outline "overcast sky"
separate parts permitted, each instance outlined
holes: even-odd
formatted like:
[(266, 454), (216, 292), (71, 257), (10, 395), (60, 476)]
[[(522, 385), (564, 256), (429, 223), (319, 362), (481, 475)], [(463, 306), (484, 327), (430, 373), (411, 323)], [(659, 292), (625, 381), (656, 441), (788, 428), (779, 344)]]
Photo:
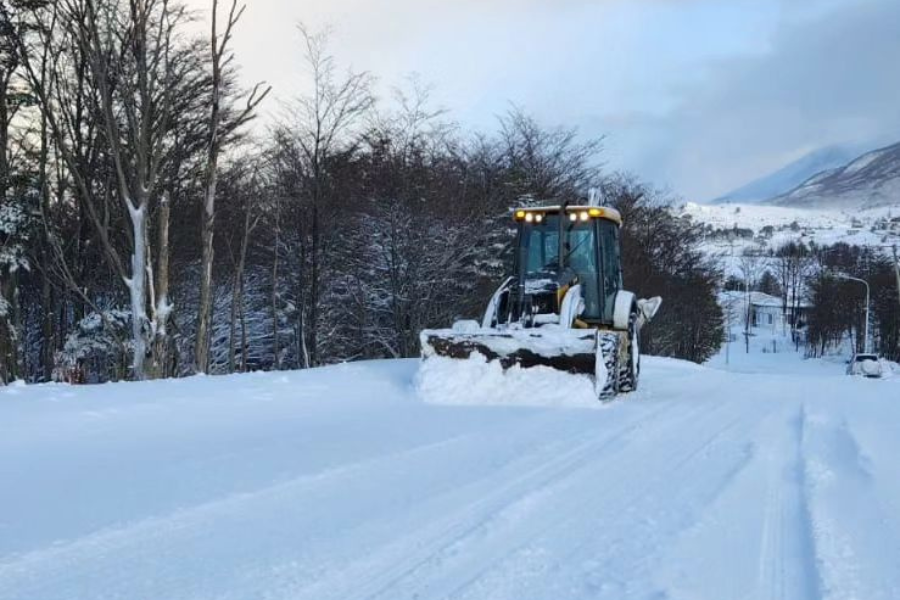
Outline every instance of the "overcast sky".
[[(607, 135), (605, 160), (610, 169), (628, 169), (689, 199), (704, 200), (720, 195), (815, 149), (829, 144), (900, 140), (900, 0), (247, 0), (248, 8), (234, 46), (246, 80), (265, 79), (274, 85), (277, 98), (286, 100), (302, 89), (303, 67), (296, 22), (332, 29), (332, 49), (342, 64), (377, 75), (382, 93), (414, 72), (435, 86), (435, 101), (466, 127), (489, 129), (512, 102), (525, 108), (546, 125), (576, 126), (587, 135)], [(189, 0), (189, 4), (206, 11), (212, 0)]]

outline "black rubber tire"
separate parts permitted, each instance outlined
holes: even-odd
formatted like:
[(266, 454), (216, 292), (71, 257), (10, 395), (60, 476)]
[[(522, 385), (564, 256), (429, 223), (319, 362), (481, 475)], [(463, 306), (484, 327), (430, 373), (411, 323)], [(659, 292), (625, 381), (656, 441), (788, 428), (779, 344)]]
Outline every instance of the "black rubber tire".
[(620, 364), (618, 387), (620, 393), (628, 393), (636, 391), (639, 383), (641, 366), (640, 345), (640, 332), (637, 325), (638, 319), (638, 314), (635, 306), (632, 310), (629, 320), (626, 345), (627, 359)]
[(598, 336), (598, 360), (602, 357), (604, 367), (601, 371), (598, 364), (595, 380), (602, 376), (606, 377), (604, 382), (597, 382), (597, 391), (598, 399), (605, 402), (612, 400), (617, 396), (619, 389), (619, 378), (618, 374), (620, 369), (619, 362), (620, 334), (609, 332), (601, 332)]

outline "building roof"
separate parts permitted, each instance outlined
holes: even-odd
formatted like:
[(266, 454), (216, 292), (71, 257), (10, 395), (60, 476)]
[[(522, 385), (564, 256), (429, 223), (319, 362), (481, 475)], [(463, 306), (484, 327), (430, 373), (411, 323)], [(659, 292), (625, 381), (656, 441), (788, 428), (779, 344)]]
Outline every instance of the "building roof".
[[(749, 299), (751, 306), (759, 308), (783, 308), (784, 302), (783, 298), (755, 291), (749, 293)], [(742, 291), (726, 291), (722, 293), (721, 300), (723, 303), (728, 302), (735, 302), (746, 303), (747, 299), (747, 293)], [(798, 305), (802, 308), (808, 308), (812, 305), (806, 301), (801, 299)], [(788, 306), (791, 307), (795, 305), (792, 296), (788, 298)]]

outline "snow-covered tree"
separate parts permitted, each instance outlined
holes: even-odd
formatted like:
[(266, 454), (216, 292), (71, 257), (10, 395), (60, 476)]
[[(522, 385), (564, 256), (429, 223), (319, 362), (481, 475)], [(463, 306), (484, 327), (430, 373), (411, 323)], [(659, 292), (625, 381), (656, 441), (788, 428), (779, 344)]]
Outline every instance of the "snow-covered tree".
[(72, 383), (81, 383), (115, 381), (125, 378), (133, 347), (129, 337), (131, 314), (129, 310), (113, 309), (100, 312), (92, 312), (78, 322), (66, 338), (63, 348), (57, 355), (54, 380)]

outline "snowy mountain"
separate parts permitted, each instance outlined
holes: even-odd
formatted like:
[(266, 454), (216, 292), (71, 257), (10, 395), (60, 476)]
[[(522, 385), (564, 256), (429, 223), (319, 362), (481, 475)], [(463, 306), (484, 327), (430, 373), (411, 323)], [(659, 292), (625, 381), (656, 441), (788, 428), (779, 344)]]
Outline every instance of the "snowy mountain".
[(900, 378), (870, 381), (843, 376), (843, 364), (807, 360), (759, 332), (749, 354), (736, 342), (714, 369), (666, 359), (648, 359), (640, 392), (617, 403), (579, 407), (519, 406), (521, 398), (494, 389), (494, 407), (422, 402), (413, 384), (417, 361), (381, 361), (303, 371), (95, 386), (16, 386), (0, 389), (0, 592), (4, 600), (130, 599), (277, 600), (573, 599), (896, 598), (900, 583), (900, 481), (897, 468)]
[(711, 202), (711, 204), (758, 203), (774, 198), (789, 192), (819, 173), (844, 165), (872, 146), (848, 145), (831, 146), (814, 151), (773, 173), (756, 180)]
[(772, 199), (771, 203), (775, 205), (802, 208), (867, 209), (894, 206), (900, 206), (900, 142), (890, 146), (869, 152), (842, 166), (817, 173), (794, 189)]

